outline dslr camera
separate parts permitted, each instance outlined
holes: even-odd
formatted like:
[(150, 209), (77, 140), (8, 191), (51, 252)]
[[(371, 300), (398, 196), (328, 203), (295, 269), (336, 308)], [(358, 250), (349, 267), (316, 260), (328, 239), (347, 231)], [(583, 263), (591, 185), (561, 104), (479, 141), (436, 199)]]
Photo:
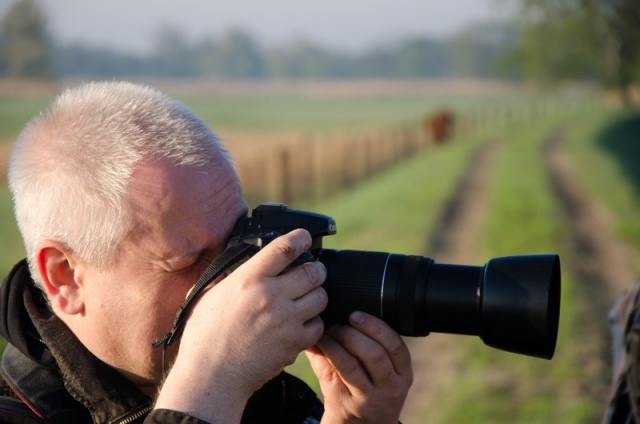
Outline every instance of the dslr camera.
[(428, 257), (382, 252), (325, 249), (322, 245), (323, 236), (336, 234), (336, 223), (332, 217), (310, 212), (290, 209), (284, 204), (264, 203), (255, 208), (250, 216), (242, 217), (237, 221), (229, 243), (247, 243), (261, 248), (279, 236), (298, 228), (304, 228), (312, 235), (312, 247), (293, 264), (316, 260), (322, 261), (328, 271), (324, 286), (329, 298), (328, 306), (321, 316), (327, 326), (346, 323), (350, 313), (359, 310), (381, 318), (401, 335), (414, 337), (425, 336), (432, 332), (479, 336), (486, 345), (507, 351), (551, 360), (555, 350), (559, 320), (561, 279), (559, 257), (555, 254), (519, 255), (492, 258), (483, 266), (441, 264)]

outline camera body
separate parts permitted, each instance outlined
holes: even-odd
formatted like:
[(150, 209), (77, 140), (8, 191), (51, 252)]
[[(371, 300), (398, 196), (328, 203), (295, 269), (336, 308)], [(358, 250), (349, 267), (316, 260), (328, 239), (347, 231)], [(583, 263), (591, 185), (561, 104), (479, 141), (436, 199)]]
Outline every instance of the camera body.
[(229, 239), (229, 244), (245, 243), (254, 246), (256, 251), (278, 237), (298, 228), (306, 229), (312, 237), (312, 247), (290, 266), (319, 259), (327, 268), (327, 277), (323, 286), (329, 297), (328, 306), (321, 316), (327, 326), (347, 323), (349, 314), (357, 309), (381, 318), (402, 335), (415, 337), (437, 332), (479, 336), (489, 346), (508, 351), (551, 360), (555, 350), (559, 320), (560, 298), (560, 258), (555, 254), (505, 256), (491, 259), (483, 266), (440, 264), (427, 257), (381, 252), (324, 249), (322, 245), (323, 236), (336, 234), (336, 223), (332, 217), (311, 212), (289, 209), (285, 204), (265, 203), (255, 208), (250, 216), (239, 218)]
[(293, 230), (301, 228), (307, 230), (312, 238), (312, 246), (309, 253), (317, 255), (322, 246), (322, 237), (336, 233), (336, 223), (332, 217), (311, 212), (289, 209), (286, 204), (270, 203), (263, 203), (254, 209), (251, 216), (241, 217), (236, 223), (230, 239), (234, 241), (241, 241), (261, 248), (276, 238)]

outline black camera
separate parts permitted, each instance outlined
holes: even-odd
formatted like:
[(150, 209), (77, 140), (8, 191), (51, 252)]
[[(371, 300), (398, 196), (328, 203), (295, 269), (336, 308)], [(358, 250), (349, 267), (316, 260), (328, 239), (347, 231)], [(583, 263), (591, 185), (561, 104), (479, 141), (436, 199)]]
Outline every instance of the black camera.
[(329, 216), (303, 211), (288, 209), (286, 205), (266, 203), (254, 209), (251, 217), (241, 217), (236, 223), (230, 242), (241, 242), (254, 245), (260, 248), (279, 236), (298, 228), (306, 229), (312, 236), (312, 247), (296, 263), (318, 259), (327, 267), (327, 277), (324, 286), (329, 298), (328, 308), (321, 314), (326, 326), (345, 323), (350, 313), (359, 310), (379, 317), (403, 336), (425, 336), (432, 332), (477, 335), (489, 346), (508, 351), (542, 358), (551, 359), (555, 350), (559, 320), (560, 300), (560, 262), (557, 254), (505, 256), (491, 259), (483, 266), (440, 264), (427, 257), (380, 252), (323, 249), (321, 237), (337, 233), (335, 221)]

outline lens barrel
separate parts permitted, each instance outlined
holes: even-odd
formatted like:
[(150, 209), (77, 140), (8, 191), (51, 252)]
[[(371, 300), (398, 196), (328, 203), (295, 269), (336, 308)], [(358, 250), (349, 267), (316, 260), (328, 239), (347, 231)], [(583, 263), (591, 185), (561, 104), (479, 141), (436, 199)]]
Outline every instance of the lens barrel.
[(552, 359), (555, 349), (559, 319), (561, 278), (559, 257), (555, 254), (506, 256), (491, 259), (483, 266), (440, 264), (427, 257), (378, 252), (322, 249), (318, 257), (328, 270), (324, 286), (329, 298), (329, 304), (322, 316), (326, 326), (346, 323), (351, 312), (358, 310), (380, 317), (403, 336), (425, 336), (432, 332), (448, 333), (479, 336), (485, 344), (503, 350), (541, 358)]

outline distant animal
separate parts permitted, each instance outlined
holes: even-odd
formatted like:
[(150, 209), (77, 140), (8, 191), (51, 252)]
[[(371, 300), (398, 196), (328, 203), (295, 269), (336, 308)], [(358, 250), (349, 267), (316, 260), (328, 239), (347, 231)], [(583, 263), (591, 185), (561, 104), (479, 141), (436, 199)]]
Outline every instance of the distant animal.
[(452, 137), (454, 126), (454, 116), (452, 112), (446, 109), (440, 109), (427, 116), (424, 122), (424, 127), (425, 131), (432, 139), (437, 144), (441, 144)]

